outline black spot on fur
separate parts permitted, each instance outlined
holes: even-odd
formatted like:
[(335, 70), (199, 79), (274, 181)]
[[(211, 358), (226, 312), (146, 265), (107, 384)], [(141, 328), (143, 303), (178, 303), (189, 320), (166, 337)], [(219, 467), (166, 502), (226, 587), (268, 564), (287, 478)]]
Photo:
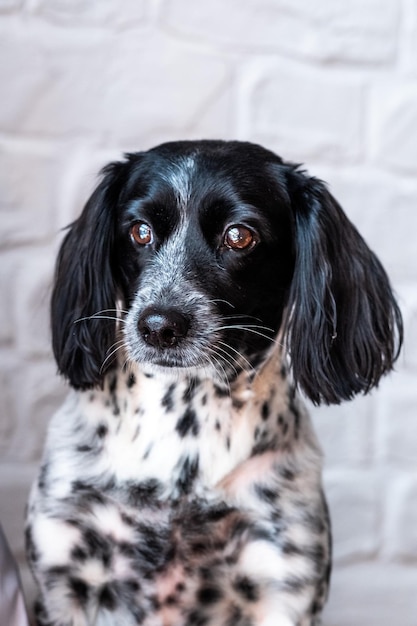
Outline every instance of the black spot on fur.
[(82, 547), (78, 546), (74, 546), (71, 551), (71, 559), (75, 561), (80, 562), (82, 563), (86, 561), (88, 557), (87, 553)]
[(279, 414), (277, 417), (277, 423), (280, 427), (283, 435), (284, 437), (287, 435), (288, 431), (289, 428), (288, 423), (285, 418), (282, 414)]
[(293, 414), (294, 418), (294, 436), (297, 440), (299, 436), (300, 427), (301, 423), (301, 415), (298, 407), (296, 403), (295, 392), (294, 388), (290, 388), (289, 393), (289, 411)]
[(130, 504), (135, 507), (144, 507), (149, 506), (154, 507), (158, 505), (162, 490), (162, 484), (156, 479), (149, 479), (136, 484), (128, 485), (128, 499)]
[(260, 596), (259, 589), (255, 582), (246, 576), (238, 576), (235, 580), (233, 586), (236, 591), (248, 602), (257, 602)]
[(202, 555), (206, 553), (207, 553), (208, 549), (210, 549), (209, 544), (210, 543), (206, 542), (199, 541), (191, 544), (190, 547), (192, 554), (197, 555)]
[(264, 485), (260, 484), (255, 484), (254, 489), (257, 496), (263, 501), (269, 504), (274, 504), (277, 499), (277, 492), (274, 490)]
[(31, 526), (27, 526), (25, 529), (25, 539), (26, 551), (29, 562), (33, 565), (36, 564), (39, 558), (39, 554), (37, 550), (33, 539), (33, 535)]
[(49, 467), (48, 463), (45, 462), (41, 467), (38, 479), (38, 487), (40, 491), (44, 491), (46, 489), (47, 485)]
[(114, 375), (110, 377), (109, 384), (109, 391), (111, 395), (115, 394), (117, 387), (117, 377), (118, 376)]
[(73, 494), (77, 496), (79, 505), (83, 506), (85, 505), (89, 507), (92, 503), (99, 504), (105, 504), (105, 497), (102, 492), (97, 490), (96, 488), (91, 485), (80, 480), (76, 480), (71, 483), (71, 490)]
[(229, 396), (229, 391), (227, 387), (222, 387), (218, 385), (215, 384), (214, 386), (214, 390), (217, 397), (222, 398)]
[(174, 393), (176, 388), (176, 384), (172, 383), (168, 388), (168, 389), (162, 399), (161, 403), (164, 408), (165, 408), (166, 412), (170, 412), (173, 411), (174, 407)]
[(264, 431), (261, 434), (261, 438), (256, 443), (253, 447), (251, 452), (252, 456), (258, 455), (270, 450), (275, 450), (278, 445), (278, 441), (277, 437), (268, 438), (268, 433)]
[(176, 426), (176, 430), (181, 437), (185, 437), (186, 435), (190, 433), (194, 436), (198, 435), (200, 427), (198, 421), (196, 413), (191, 407), (187, 407), (186, 411), (184, 413), (178, 421)]
[(136, 384), (136, 378), (134, 374), (132, 372), (128, 377), (126, 383), (127, 388), (130, 389)]
[(108, 428), (106, 424), (100, 424), (97, 428), (96, 433), (98, 437), (102, 439), (106, 436), (108, 432)]
[(109, 567), (112, 557), (112, 545), (110, 541), (104, 537), (97, 531), (90, 527), (86, 527), (83, 532), (83, 538), (84, 548), (89, 556), (97, 559), (102, 562), (104, 567)]
[(115, 588), (110, 584), (105, 584), (100, 591), (98, 600), (101, 606), (106, 609), (110, 611), (114, 611), (117, 607), (117, 592)]
[(236, 511), (236, 509), (225, 504), (225, 503), (221, 503), (217, 505), (204, 510), (202, 514), (207, 521), (212, 522), (216, 522), (223, 519)]
[(264, 421), (267, 420), (270, 414), (270, 409), (269, 404), (268, 402), (264, 402), (261, 409), (261, 416)]
[(85, 606), (88, 601), (89, 597), (89, 587), (87, 583), (80, 579), (75, 577), (70, 577), (68, 583), (71, 595), (78, 601), (81, 606)]
[(109, 384), (110, 404), (111, 404), (113, 408), (112, 412), (114, 416), (116, 416), (120, 415), (120, 409), (116, 392), (117, 388), (117, 377), (118, 376), (114, 375), (110, 378)]
[(149, 456), (153, 448), (153, 444), (149, 444), (149, 445), (146, 450), (144, 454), (143, 455), (143, 460), (146, 460)]
[(179, 491), (183, 494), (188, 494), (191, 490), (194, 482), (198, 474), (199, 468), (199, 458), (197, 457), (190, 459), (190, 457), (186, 457), (182, 465), (180, 473), (176, 483)]
[(167, 606), (174, 606), (177, 604), (178, 600), (175, 595), (176, 594), (169, 594), (165, 599), (164, 604)]
[(283, 478), (283, 479), (291, 482), (295, 480), (296, 476), (295, 472), (287, 468), (283, 467), (281, 467), (278, 472), (281, 478)]
[(191, 378), (183, 394), (182, 400), (183, 398), (184, 403), (189, 404), (192, 399), (194, 396), (197, 390), (200, 385), (200, 380), (197, 378)]
[(239, 399), (235, 398), (233, 398), (232, 401), (232, 406), (237, 410), (238, 410), (242, 409), (245, 404), (245, 402)]
[(197, 601), (203, 605), (211, 605), (216, 603), (220, 601), (223, 597), (223, 593), (219, 587), (215, 586), (205, 586), (198, 590), (197, 595)]

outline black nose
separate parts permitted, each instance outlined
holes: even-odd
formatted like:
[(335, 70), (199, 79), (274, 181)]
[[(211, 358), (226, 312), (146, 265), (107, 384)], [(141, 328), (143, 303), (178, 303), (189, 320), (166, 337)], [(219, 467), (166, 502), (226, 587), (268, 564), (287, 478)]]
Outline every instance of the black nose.
[(164, 349), (176, 347), (180, 341), (186, 336), (189, 328), (189, 321), (185, 316), (176, 310), (172, 309), (151, 308), (145, 309), (138, 321), (138, 329), (146, 343), (156, 348)]

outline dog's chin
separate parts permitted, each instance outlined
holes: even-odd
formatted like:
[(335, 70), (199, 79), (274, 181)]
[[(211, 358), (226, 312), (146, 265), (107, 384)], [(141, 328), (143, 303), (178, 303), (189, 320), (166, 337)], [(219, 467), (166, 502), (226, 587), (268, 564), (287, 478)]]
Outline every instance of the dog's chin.
[(228, 377), (225, 365), (218, 362), (194, 358), (175, 352), (164, 354), (150, 354), (139, 353), (133, 354), (128, 357), (130, 364), (142, 371), (146, 376), (158, 377), (162, 376), (176, 381), (183, 379), (200, 378), (210, 379), (217, 384), (228, 384)]
[(215, 384), (226, 385), (230, 382), (224, 372), (218, 371), (214, 365), (206, 364), (189, 366), (173, 365), (162, 365), (149, 361), (135, 361), (136, 366), (148, 377), (162, 377), (177, 382), (184, 379), (199, 378), (212, 380)]

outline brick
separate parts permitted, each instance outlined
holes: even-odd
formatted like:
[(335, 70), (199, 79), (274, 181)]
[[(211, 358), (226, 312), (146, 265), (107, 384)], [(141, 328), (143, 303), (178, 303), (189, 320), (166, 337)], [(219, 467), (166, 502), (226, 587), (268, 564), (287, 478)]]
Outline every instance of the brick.
[(394, 60), (397, 41), (397, 31), (400, 7), (396, 0), (355, 0), (348, 3), (338, 0), (331, 2), (320, 0), (312, 3), (307, 0), (265, 0), (261, 3), (253, 0), (223, 2), (219, 0), (203, 3), (191, 3), (187, 0), (169, 0), (163, 4), (161, 16), (165, 24), (176, 32), (196, 40), (204, 39), (234, 48), (274, 50), (287, 54), (312, 59), (380, 63)]
[(324, 625), (329, 626), (391, 626), (395, 625), (408, 626), (415, 626), (417, 610), (416, 577), (415, 565), (404, 567), (395, 564), (370, 562), (337, 568), (333, 573), (330, 600), (324, 615)]
[(20, 364), (16, 356), (12, 351), (3, 349), (0, 353), (0, 454), (0, 458), (5, 459), (10, 453), (10, 446), (18, 426), (19, 413), (17, 389), (14, 382), (19, 378)]
[(406, 60), (403, 64), (408, 74), (414, 77), (417, 77), (417, 0), (411, 0), (404, 5), (405, 14), (403, 32), (404, 46), (406, 50), (405, 55)]
[(31, 484), (35, 476), (36, 468), (32, 466), (24, 466), (15, 463), (7, 464), (2, 463), (0, 466), (0, 488), (2, 495), (0, 499), (0, 517), (1, 523), (11, 549), (17, 559), (22, 560), (24, 549), (24, 512)]
[(38, 359), (35, 361), (21, 362), (19, 366), (15, 368), (15, 373), (9, 377), (10, 393), (15, 400), (17, 407), (17, 416), (4, 457), (7, 460), (29, 464), (33, 462), (39, 462), (43, 448), (46, 430), (48, 424), (53, 414), (62, 403), (68, 391), (67, 387), (56, 374), (56, 366), (52, 359)]
[(376, 455), (379, 462), (386, 464), (390, 463), (398, 467), (413, 469), (417, 468), (417, 422), (415, 412), (416, 403), (415, 376), (402, 371), (400, 375), (392, 376), (384, 381), (379, 390), (376, 409), (378, 417), (377, 428), (375, 440), (376, 444)]
[(314, 426), (324, 453), (325, 468), (335, 468), (348, 465), (362, 465), (368, 463), (372, 453), (371, 446), (372, 422), (372, 397), (358, 397), (354, 401), (341, 404), (340, 406), (334, 406), (308, 407), (314, 422)]
[(17, 328), (16, 339), (17, 348), (25, 358), (51, 356), (51, 340), (49, 322), (49, 305), (54, 265), (54, 257), (49, 249), (44, 249), (33, 253), (29, 253), (19, 269), (19, 271), (15, 277), (16, 286), (16, 302), (15, 323)]
[(121, 3), (116, 3), (112, 0), (90, 0), (86, 3), (85, 0), (38, 0), (34, 8), (35, 12), (46, 18), (56, 22), (74, 25), (78, 27), (88, 25), (107, 25), (118, 28), (129, 26), (135, 26), (143, 21), (146, 15), (145, 9), (146, 5), (145, 0), (125, 0)]
[(378, 476), (370, 470), (342, 469), (331, 469), (325, 472), (325, 491), (329, 505), (332, 523), (334, 547), (334, 558), (336, 562), (345, 562), (354, 559), (370, 557), (378, 550), (380, 538), (378, 532), (378, 517), (380, 509), (380, 493)]
[(0, 245), (31, 243), (37, 240), (47, 239), (55, 231), (55, 192), (59, 179), (60, 162), (53, 150), (44, 149), (35, 145), (16, 142), (3, 142), (0, 146), (0, 186), (2, 193), (0, 200), (0, 208), (2, 224), (2, 229), (0, 235)]
[(0, 292), (3, 304), (0, 308), (0, 345), (3, 346), (11, 345), (14, 338), (14, 318), (12, 312), (14, 308), (14, 302), (15, 288), (14, 281), (16, 269), (18, 262), (16, 255), (9, 251), (3, 251), (0, 255)]
[(410, 283), (400, 291), (399, 295), (404, 321), (406, 339), (401, 360), (401, 362), (410, 372), (417, 371), (417, 295), (415, 285), (415, 283)]
[(2, 61), (0, 65), (0, 84), (7, 86), (7, 98), (2, 99), (0, 110), (0, 129), (8, 133), (15, 128), (19, 129), (27, 110), (36, 98), (37, 93), (41, 92), (45, 85), (45, 68), (41, 51), (25, 32), (19, 21), (12, 19), (1, 19), (0, 24), (0, 57)]
[[(65, 167), (63, 174), (62, 183), (58, 199), (60, 228), (64, 228), (78, 218), (86, 202), (97, 185), (100, 179), (100, 171), (106, 164), (123, 159), (123, 152), (119, 149), (96, 150), (85, 144), (79, 144), (72, 149)], [(55, 242), (57, 246), (63, 237), (56, 237)]]
[(392, 559), (409, 562), (413, 560), (417, 563), (417, 473), (407, 474), (401, 471), (395, 478), (390, 480), (386, 489), (386, 520), (384, 536), (384, 553)]
[(0, 14), (3, 13), (9, 13), (20, 10), (23, 4), (23, 0), (0, 0)]
[[(171, 139), (176, 137), (226, 135), (230, 132), (231, 117), (230, 112), (231, 76), (228, 66), (222, 58), (196, 50), (188, 50), (156, 32), (127, 33), (116, 39), (111, 35), (72, 37), (69, 29), (59, 39), (54, 32), (37, 33), (39, 40), (34, 50), (33, 41), (23, 37), (14, 45), (10, 43), (3, 56), (8, 67), (9, 97), (10, 101), (19, 103), (15, 113), (13, 106), (0, 113), (0, 128), (48, 137), (99, 137), (101, 141), (119, 144), (128, 149), (142, 147), (149, 137), (162, 135)], [(41, 58), (41, 73), (37, 67), (33, 78), (24, 79), (27, 71), (33, 74), (30, 61), (26, 63), (33, 55)], [(21, 84), (13, 79), (16, 74), (22, 76)], [(26, 84), (32, 80), (34, 84), (31, 90)]]
[(390, 81), (377, 84), (372, 94), (370, 119), (372, 155), (374, 159), (390, 170), (394, 170), (406, 174), (417, 174), (417, 143), (415, 139), (415, 129), (417, 125), (417, 84), (413, 82), (405, 82), (390, 79)]
[(32, 574), (26, 561), (25, 555), (18, 562), (20, 576), (22, 584), (24, 594), (25, 598), (26, 608), (29, 616), (29, 620), (33, 620), (30, 624), (34, 623), (34, 608), (35, 602), (38, 596), (38, 589), (35, 582)]
[(341, 77), (336, 73), (326, 72), (310, 68), (306, 69), (296, 65), (273, 63), (265, 63), (253, 71), (252, 85), (245, 88), (248, 92), (247, 133), (252, 140), (268, 145), (287, 158), (297, 160), (319, 159), (356, 160), (361, 152), (361, 121), (363, 101), (362, 83), (355, 78)]

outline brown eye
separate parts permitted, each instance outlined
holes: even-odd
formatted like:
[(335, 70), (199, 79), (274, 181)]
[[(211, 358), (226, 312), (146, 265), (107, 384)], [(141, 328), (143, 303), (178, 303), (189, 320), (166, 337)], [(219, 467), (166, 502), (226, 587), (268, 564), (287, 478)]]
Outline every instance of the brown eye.
[(249, 248), (253, 246), (256, 242), (255, 237), (252, 231), (248, 228), (242, 225), (234, 225), (227, 230), (225, 234), (224, 240), (224, 244), (229, 248), (236, 250), (244, 250)]
[(131, 237), (137, 244), (142, 245), (146, 245), (153, 242), (153, 236), (152, 231), (149, 225), (143, 222), (138, 222), (131, 227), (130, 232)]

